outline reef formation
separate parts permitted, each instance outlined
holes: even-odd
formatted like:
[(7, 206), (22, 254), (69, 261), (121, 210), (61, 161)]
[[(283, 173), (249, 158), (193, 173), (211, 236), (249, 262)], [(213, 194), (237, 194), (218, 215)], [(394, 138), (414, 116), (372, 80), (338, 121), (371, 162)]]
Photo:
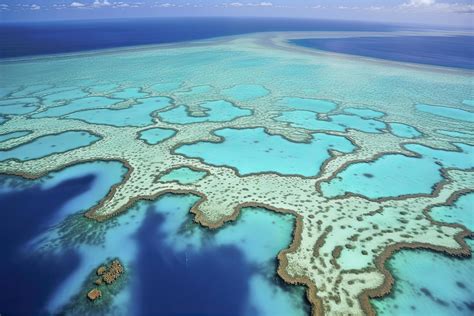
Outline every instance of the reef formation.
[[(122, 265), (118, 259), (114, 259), (108, 266), (101, 265), (97, 270), (96, 273), (99, 278), (94, 281), (94, 284), (98, 286), (105, 285), (111, 285), (124, 273), (124, 269)], [(88, 300), (94, 301), (102, 297), (102, 291), (98, 288), (94, 288), (87, 293)]]
[[(294, 214), (296, 221), (293, 242), (289, 248), (280, 252), (278, 273), (288, 284), (305, 284), (314, 314), (374, 314), (368, 298), (388, 294), (394, 279), (383, 265), (393, 252), (403, 248), (423, 248), (458, 256), (470, 256), (471, 252), (464, 240), (473, 233), (461, 224), (435, 222), (428, 212), (435, 206), (451, 204), (457, 197), (471, 191), (474, 180), (473, 139), (436, 133), (445, 129), (473, 134), (473, 128), (466, 121), (417, 110), (416, 104), (430, 104), (472, 111), (462, 102), (472, 98), (469, 74), (460, 71), (442, 70), (343, 57), (309, 51), (289, 45), (285, 40), (299, 36), (279, 33), (269, 39), (259, 34), (205, 44), (201, 43), (47, 59), (48, 69), (42, 59), (0, 64), (1, 71), (12, 74), (11, 82), (5, 85), (0, 111), (5, 118), (1, 126), (2, 135), (17, 135), (0, 142), (0, 173), (35, 178), (80, 162), (101, 160), (121, 162), (128, 170), (125, 180), (112, 188), (106, 198), (86, 213), (89, 218), (104, 221), (126, 211), (139, 200), (152, 200), (167, 193), (194, 194), (202, 198), (191, 209), (196, 222), (210, 228), (217, 228), (235, 219), (243, 207), (261, 207), (278, 212)], [(73, 131), (95, 139), (75, 146), (73, 138), (64, 149), (51, 145), (49, 154), (30, 158), (41, 143), (34, 145), (39, 138)], [(97, 285), (113, 283), (124, 270), (117, 260), (108, 267), (99, 267)], [(54, 67), (69, 69), (37, 89), (38, 74)], [(171, 132), (152, 141), (143, 141), (144, 132), (152, 128)], [(106, 73), (86, 66), (95, 63), (111, 65)], [(97, 287), (86, 294), (90, 300), (100, 299), (101, 291)], [(423, 158), (423, 168), (399, 169), (393, 167), (419, 163)], [(175, 171), (171, 181), (160, 179), (176, 170), (184, 170), (183, 181)], [(351, 190), (352, 186), (376, 189), (368, 194)], [(396, 162), (382, 168), (377, 168), (388, 156)], [(146, 71), (134, 72), (134, 66), (148, 64)], [(403, 124), (403, 132), (393, 132), (397, 124)], [(209, 156), (208, 146), (215, 148), (214, 156)], [(418, 191), (407, 190), (415, 182)], [(338, 187), (341, 181), (352, 184)], [(426, 170), (434, 177), (425, 178)], [(1, 112), (6, 105), (9, 113)]]

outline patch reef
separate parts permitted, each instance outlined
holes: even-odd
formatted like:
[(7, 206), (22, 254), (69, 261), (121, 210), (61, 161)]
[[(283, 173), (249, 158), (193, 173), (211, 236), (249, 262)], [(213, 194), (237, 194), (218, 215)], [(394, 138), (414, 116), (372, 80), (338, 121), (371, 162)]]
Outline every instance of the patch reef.
[[(358, 149), (346, 155), (331, 149), (331, 156), (324, 164), (319, 174), (312, 177), (266, 173), (241, 176), (236, 168), (210, 165), (174, 152), (180, 146), (204, 141), (218, 142), (225, 141), (213, 133), (217, 130), (227, 128), (241, 129), (263, 127), (268, 135), (282, 135), (288, 141), (307, 142), (315, 131), (293, 127), (276, 119), (284, 109), (273, 107), (285, 95), (280, 95), (278, 85), (269, 80), (264, 86), (270, 93), (252, 100), (231, 100), (238, 107), (251, 110), (253, 114), (222, 122), (205, 121), (192, 124), (170, 124), (159, 119), (159, 112), (152, 114), (153, 123), (145, 127), (116, 126), (87, 123), (76, 119), (52, 117), (31, 118), (27, 115), (11, 116), (1, 127), (3, 134), (23, 130), (27, 126), (32, 133), (0, 143), (0, 151), (31, 141), (40, 136), (76, 130), (83, 130), (99, 136), (99, 140), (85, 147), (28, 161), (7, 160), (0, 163), (0, 173), (35, 178), (80, 162), (100, 160), (121, 161), (129, 170), (123, 182), (113, 188), (101, 203), (86, 213), (88, 217), (102, 221), (124, 212), (138, 200), (152, 200), (166, 193), (195, 194), (202, 198), (191, 210), (197, 222), (210, 228), (217, 228), (237, 218), (241, 208), (251, 206), (263, 207), (278, 212), (293, 214), (297, 218), (293, 243), (279, 254), (279, 274), (286, 282), (306, 285), (308, 297), (313, 307), (313, 314), (348, 315), (374, 314), (368, 298), (389, 293), (393, 279), (384, 267), (385, 260), (395, 251), (401, 248), (425, 248), (457, 256), (470, 256), (470, 251), (463, 239), (472, 233), (460, 225), (433, 222), (427, 211), (434, 206), (452, 203), (456, 197), (472, 189), (474, 170), (449, 169), (443, 171), (444, 180), (436, 186), (431, 194), (405, 196), (375, 200), (351, 194), (333, 198), (326, 198), (319, 189), (321, 183), (331, 179), (354, 162), (371, 161), (382, 153), (399, 153), (409, 156), (416, 156), (401, 146), (406, 141), (386, 131), (378, 133), (365, 133), (354, 130), (342, 131), (322, 131), (329, 134), (347, 137)], [(190, 114), (199, 112), (199, 105), (203, 100), (216, 99), (219, 89), (214, 87), (204, 97), (175, 93), (159, 94), (174, 99), (171, 109), (185, 103)], [(206, 176), (192, 183), (162, 182), (156, 177), (182, 167), (206, 172)], [(257, 38), (219, 44), (218, 48), (233, 51), (245, 50), (263, 55), (265, 47)], [(152, 146), (139, 138), (140, 132), (151, 127), (176, 130), (176, 134)], [(99, 267), (97, 285), (113, 283), (124, 271), (118, 260), (113, 262), (109, 268)], [(448, 138), (441, 139), (425, 136), (415, 140), (420, 144), (443, 149), (455, 150)], [(419, 127), (416, 120), (400, 116), (400, 109), (385, 107), (386, 117), (379, 120), (402, 122)], [(431, 131), (442, 129), (446, 123), (424, 115), (422, 133), (429, 136)], [(86, 294), (91, 301), (100, 298), (101, 291), (97, 287)], [(281, 48), (280, 56), (287, 56), (287, 47), (276, 38), (273, 45)], [(327, 114), (340, 112), (344, 108), (353, 105), (338, 101), (338, 107)], [(322, 98), (317, 93), (305, 91), (300, 97)], [(299, 57), (305, 62), (313, 57), (301, 52)], [(183, 84), (180, 91), (192, 91), (192, 86)], [(42, 105), (34, 113), (42, 112), (47, 106)], [(144, 85), (142, 91), (154, 93)], [(459, 122), (452, 122), (453, 127), (461, 126)], [(170, 52), (164, 49), (163, 54)]]

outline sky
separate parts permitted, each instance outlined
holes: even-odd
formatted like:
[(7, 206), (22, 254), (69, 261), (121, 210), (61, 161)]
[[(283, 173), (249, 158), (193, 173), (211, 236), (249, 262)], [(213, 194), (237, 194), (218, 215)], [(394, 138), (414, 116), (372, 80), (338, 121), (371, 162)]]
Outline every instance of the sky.
[(474, 29), (474, 0), (267, 0), (263, 1), (235, 0), (226, 1), (216, 0), (80, 0), (0, 0), (0, 21), (26, 21), (115, 18), (137, 17), (212, 16), (238, 16), (289, 17), (340, 20), (357, 20), (371, 22), (376, 22), (458, 26), (466, 28)]

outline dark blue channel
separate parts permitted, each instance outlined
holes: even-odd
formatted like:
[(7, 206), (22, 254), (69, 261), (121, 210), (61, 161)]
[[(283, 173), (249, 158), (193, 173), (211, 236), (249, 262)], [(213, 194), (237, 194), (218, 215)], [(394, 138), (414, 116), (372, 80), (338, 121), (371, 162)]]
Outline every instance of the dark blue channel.
[(136, 315), (142, 315), (219, 316), (241, 315), (249, 296), (248, 286), (251, 275), (255, 272), (252, 266), (247, 263), (242, 253), (235, 247), (209, 247), (188, 253), (175, 251), (164, 243), (165, 237), (158, 229), (164, 219), (162, 215), (157, 213), (150, 209), (145, 220), (135, 236), (139, 247), (138, 255), (134, 269), (136, 273), (133, 288)]
[(468, 69), (474, 69), (474, 36), (469, 36), (406, 36), (384, 37), (365, 37), (343, 38), (301, 39), (291, 41), (292, 43), (300, 46), (333, 52), (404, 62)]
[(26, 243), (48, 229), (51, 218), (55, 216), (64, 204), (75, 197), (89, 190), (95, 177), (90, 175), (71, 180), (65, 181), (50, 189), (44, 190), (38, 185), (19, 190), (0, 194), (0, 247), (2, 256), (0, 262), (0, 314), (5, 315), (46, 315), (46, 303), (55, 290), (65, 278), (77, 268), (79, 263), (79, 256), (73, 251), (64, 251), (57, 255), (43, 255), (31, 253), (25, 250)]

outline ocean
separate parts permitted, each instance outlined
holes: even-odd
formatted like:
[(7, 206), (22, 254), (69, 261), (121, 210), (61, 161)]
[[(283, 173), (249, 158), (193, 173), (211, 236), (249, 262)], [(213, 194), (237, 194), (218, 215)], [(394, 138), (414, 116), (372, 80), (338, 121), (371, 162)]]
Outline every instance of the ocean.
[(338, 38), (308, 39), (301, 39), (290, 41), (294, 44), (310, 48), (332, 52), (396, 61), (468, 69), (474, 69), (474, 36), (421, 36), (390, 36)]
[[(310, 315), (312, 306), (305, 294), (306, 287), (285, 283), (301, 276), (317, 288), (323, 309), (332, 313), (361, 315), (361, 290), (377, 287), (382, 275), (374, 271), (374, 263), (386, 247), (398, 242), (460, 248), (454, 237), (463, 231), (459, 226), (442, 225), (433, 221), (463, 224), (472, 231), (472, 194), (456, 198), (456, 192), (471, 191), (474, 147), (472, 77), (468, 71), (450, 68), (410, 67), (358, 58), (341, 58), (332, 52), (457, 68), (469, 68), (468, 36), (410, 36), (400, 40), (399, 26), (347, 22), (277, 19), (169, 19), (52, 22), (1, 24), (0, 97), (0, 229), (1, 245), (0, 277), (4, 290), (0, 298), (0, 313), (36, 315), (63, 314), (258, 316)], [(397, 281), (392, 295), (371, 303), (380, 315), (409, 314), (415, 305), (418, 315), (472, 314), (474, 286), (468, 282), (474, 262), (419, 250), (398, 253), (387, 264)], [(185, 41), (254, 32), (307, 31), (340, 31), (378, 31), (387, 36), (339, 39), (307, 39), (292, 43), (331, 53), (310, 54), (286, 45), (292, 37), (282, 32), (267, 41), (250, 34), (227, 41), (209, 40), (198, 45), (123, 50), (101, 53), (100, 49)], [(125, 268), (124, 276), (112, 285), (97, 284), (97, 268), (117, 258)], [(98, 287), (104, 296), (96, 302), (87, 301), (87, 292)], [(94, 218), (112, 217), (100, 222), (83, 215), (94, 207)], [(93, 51), (98, 53), (60, 57), (62, 53)], [(8, 174), (39, 177), (31, 181)], [(286, 214), (269, 210), (292, 210)]]
[(282, 31), (370, 31), (375, 29), (379, 31), (391, 31), (399, 27), (382, 24), (353, 22), (266, 18), (145, 18), (143, 19), (120, 19), (23, 23), (8, 23), (0, 24), (0, 41), (1, 45), (0, 58), (6, 58), (37, 55), (65, 53), (140, 45), (170, 43), (257, 32)]

